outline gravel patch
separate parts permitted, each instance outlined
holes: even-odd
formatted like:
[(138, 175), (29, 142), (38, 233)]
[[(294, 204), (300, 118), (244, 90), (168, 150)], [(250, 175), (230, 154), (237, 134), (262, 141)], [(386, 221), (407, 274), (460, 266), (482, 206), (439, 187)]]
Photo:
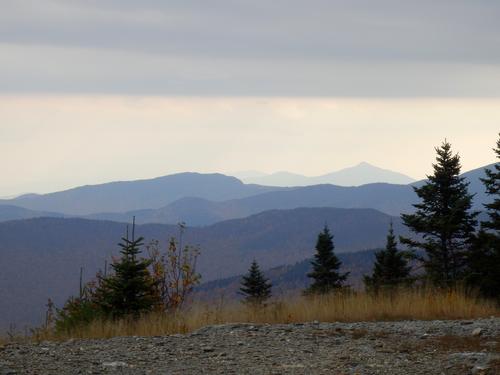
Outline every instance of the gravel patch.
[(461, 374), (500, 374), (500, 317), (468, 321), (413, 321), (391, 322), (329, 323), (312, 322), (301, 324), (274, 325), (234, 324), (205, 327), (191, 334), (151, 337), (120, 337), (103, 340), (71, 340), (64, 342), (45, 342), (34, 344), (11, 343), (0, 347), (0, 375), (25, 375), (122, 374), (295, 374)]

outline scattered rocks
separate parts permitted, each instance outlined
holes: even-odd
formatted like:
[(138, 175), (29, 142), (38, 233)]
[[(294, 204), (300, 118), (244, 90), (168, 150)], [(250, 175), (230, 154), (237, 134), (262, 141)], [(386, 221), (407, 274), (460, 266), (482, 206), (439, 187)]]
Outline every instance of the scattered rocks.
[(38, 344), (7, 344), (0, 352), (0, 375), (99, 374), (150, 375), (219, 374), (381, 374), (461, 375), (465, 374), (488, 375), (496, 374), (500, 360), (500, 317), (469, 321), (433, 321), (330, 323), (316, 322), (284, 325), (230, 324), (202, 328), (192, 334), (149, 337), (120, 337), (104, 340), (71, 340), (60, 343), (45, 342)]
[(480, 336), (482, 334), (482, 330), (481, 328), (477, 328), (472, 331), (472, 336)]

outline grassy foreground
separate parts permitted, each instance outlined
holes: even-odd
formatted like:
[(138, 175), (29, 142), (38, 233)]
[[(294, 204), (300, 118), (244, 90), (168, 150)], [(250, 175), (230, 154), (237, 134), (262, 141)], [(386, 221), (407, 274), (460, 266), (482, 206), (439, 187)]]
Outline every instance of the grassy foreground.
[(333, 322), (412, 320), (428, 320), (441, 319), (445, 320), (481, 318), (500, 315), (500, 309), (496, 303), (479, 299), (458, 291), (428, 291), (406, 290), (390, 295), (371, 296), (365, 293), (354, 293), (316, 297), (296, 297), (275, 301), (260, 309), (253, 309), (237, 302), (226, 303), (222, 300), (217, 303), (207, 304), (193, 304), (179, 312), (169, 314), (157, 312), (145, 315), (138, 320), (96, 321), (89, 325), (63, 334), (56, 334), (49, 330), (41, 330), (34, 339), (39, 340), (63, 340), (71, 338), (108, 338), (118, 336), (151, 336), (190, 332), (207, 325), (242, 322), (280, 324), (312, 321)]

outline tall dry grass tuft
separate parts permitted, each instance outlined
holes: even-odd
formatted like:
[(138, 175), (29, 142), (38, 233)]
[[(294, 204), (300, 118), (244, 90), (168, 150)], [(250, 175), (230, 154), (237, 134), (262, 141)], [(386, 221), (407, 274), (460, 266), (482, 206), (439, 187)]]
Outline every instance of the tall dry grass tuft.
[(308, 297), (297, 297), (274, 301), (264, 308), (255, 309), (234, 301), (227, 303), (221, 301), (211, 304), (195, 303), (174, 314), (152, 313), (144, 316), (138, 320), (96, 321), (87, 326), (59, 335), (45, 331), (37, 336), (36, 340), (79, 338), (108, 338), (118, 336), (151, 336), (190, 332), (207, 325), (242, 322), (271, 324), (305, 322), (315, 320), (325, 322), (384, 321), (399, 320), (469, 319), (500, 316), (500, 309), (494, 302), (482, 300), (458, 290), (449, 291), (431, 290), (406, 290), (395, 293), (374, 296), (364, 293), (347, 293), (324, 296)]

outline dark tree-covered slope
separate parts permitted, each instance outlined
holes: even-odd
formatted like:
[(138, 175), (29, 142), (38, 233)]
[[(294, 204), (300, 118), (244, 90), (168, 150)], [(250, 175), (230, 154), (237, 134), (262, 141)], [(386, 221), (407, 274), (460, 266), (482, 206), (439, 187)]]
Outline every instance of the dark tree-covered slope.
[[(98, 268), (103, 267), (105, 259), (118, 252), (117, 244), (125, 231), (125, 224), (106, 221), (75, 219), (41, 218), (0, 223), (0, 316), (4, 325), (10, 322), (25, 323), (35, 322), (42, 316), (43, 306), (49, 296), (59, 304), (69, 295), (78, 291), (79, 267), (84, 267), (85, 278), (94, 275)], [(237, 219), (219, 223), (203, 228), (187, 228), (184, 237), (184, 243), (200, 244), (202, 252), (199, 261), (199, 269), (204, 281), (212, 280), (244, 273), (252, 260), (256, 259), (263, 269), (294, 263), (312, 256), (317, 232), (327, 223), (335, 235), (337, 252), (349, 252), (383, 246), (385, 239), (385, 233), (391, 219), (395, 222), (396, 233), (406, 233), (399, 220), (374, 210), (363, 209), (301, 208), (292, 210), (273, 210), (242, 219)], [(157, 239), (165, 243), (169, 237), (178, 234), (178, 226), (153, 224), (136, 227), (136, 234), (145, 237), (146, 241)]]

